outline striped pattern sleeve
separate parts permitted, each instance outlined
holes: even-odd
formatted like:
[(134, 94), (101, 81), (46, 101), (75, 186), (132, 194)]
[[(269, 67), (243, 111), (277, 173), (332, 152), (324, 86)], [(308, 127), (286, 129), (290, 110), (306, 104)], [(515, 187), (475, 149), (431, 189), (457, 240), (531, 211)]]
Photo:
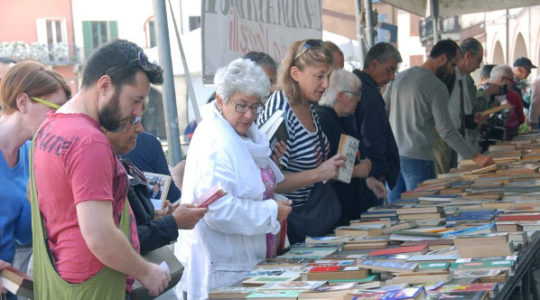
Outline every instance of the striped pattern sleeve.
[[(276, 91), (265, 105), (265, 109), (258, 118), (257, 122), (259, 126), (265, 122), (276, 110), (280, 109), (284, 111), (286, 116), (286, 126), (289, 137), (286, 143), (286, 150), (280, 161), (283, 171), (292, 173), (305, 171), (313, 169), (319, 166), (327, 157), (329, 153), (329, 143), (320, 126), (318, 116), (315, 112), (313, 106), (311, 109), (314, 122), (315, 121), (317, 132), (309, 132), (302, 124), (292, 109), (285, 95), (282, 91)], [(310, 185), (285, 195), (290, 199), (297, 203), (307, 200), (314, 186)], [(321, 141), (324, 146), (321, 148)]]

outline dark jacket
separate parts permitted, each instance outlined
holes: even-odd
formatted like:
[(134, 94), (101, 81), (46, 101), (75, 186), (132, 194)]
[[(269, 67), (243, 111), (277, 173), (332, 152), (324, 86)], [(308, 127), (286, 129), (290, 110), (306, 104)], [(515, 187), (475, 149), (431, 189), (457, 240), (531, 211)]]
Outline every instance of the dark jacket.
[[(137, 136), (136, 147), (130, 152), (123, 156), (130, 159), (138, 168), (144, 172), (149, 172), (167, 175), (171, 175), (168, 166), (161, 144), (157, 138), (147, 132), (143, 132)], [(181, 196), (181, 192), (174, 182), (171, 182), (167, 196), (167, 199), (173, 202), (177, 201)]]
[[(336, 180), (331, 182), (335, 192), (340, 202), (342, 210), (341, 217), (337, 226), (348, 225), (350, 220), (358, 219), (360, 214), (372, 206), (365, 198), (367, 188), (363, 179), (359, 178), (352, 178), (350, 185)], [(324, 132), (328, 139), (330, 148), (330, 157), (336, 154), (339, 146), (340, 134), (345, 134), (355, 136), (354, 129), (350, 125), (345, 118), (339, 118), (333, 108), (319, 106), (315, 106), (319, 117), (319, 122)], [(359, 164), (359, 161), (354, 162)]]
[(362, 83), (362, 99), (358, 104), (354, 115), (349, 118), (349, 122), (353, 122), (356, 127), (357, 137), (360, 141), (365, 155), (372, 161), (372, 169), (369, 176), (385, 180), (391, 189), (395, 184), (399, 175), (400, 169), (400, 162), (398, 149), (386, 114), (384, 101), (375, 81), (366, 73), (355, 69), (354, 72), (360, 79)]
[(169, 215), (154, 221), (154, 207), (148, 195), (148, 190), (146, 182), (131, 173), (129, 168), (123, 163), (129, 175), (134, 176), (130, 180), (130, 184), (128, 194), (128, 200), (136, 219), (137, 231), (140, 243), (140, 251), (143, 255), (153, 250), (176, 241), (178, 237), (178, 228), (173, 216)]

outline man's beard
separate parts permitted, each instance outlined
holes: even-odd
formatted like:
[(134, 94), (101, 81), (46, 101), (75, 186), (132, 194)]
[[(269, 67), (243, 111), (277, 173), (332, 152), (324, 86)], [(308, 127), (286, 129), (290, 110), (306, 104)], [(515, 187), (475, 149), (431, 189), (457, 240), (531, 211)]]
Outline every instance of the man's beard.
[(125, 124), (124, 120), (122, 118), (120, 110), (119, 101), (119, 97), (120, 91), (118, 87), (110, 100), (102, 109), (98, 114), (98, 117), (100, 125), (110, 132), (117, 132), (122, 130)]
[(451, 74), (445, 71), (445, 65), (444, 65), (436, 69), (436, 75), (446, 86), (448, 90), (449, 94), (451, 94), (454, 86), (455, 80), (455, 73), (451, 73)]

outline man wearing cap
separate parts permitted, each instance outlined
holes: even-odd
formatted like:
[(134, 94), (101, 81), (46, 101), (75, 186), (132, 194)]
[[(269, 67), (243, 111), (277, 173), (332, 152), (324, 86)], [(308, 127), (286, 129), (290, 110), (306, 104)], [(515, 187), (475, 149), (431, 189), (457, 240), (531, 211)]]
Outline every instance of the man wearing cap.
[[(526, 80), (530, 74), (532, 68), (536, 68), (536, 66), (532, 64), (531, 60), (525, 57), (519, 57), (514, 61), (513, 66), (514, 81), (514, 86), (513, 90), (517, 92), (523, 101), (523, 93), (527, 89), (527, 84)], [(524, 102), (524, 105), (527, 109), (529, 104)]]

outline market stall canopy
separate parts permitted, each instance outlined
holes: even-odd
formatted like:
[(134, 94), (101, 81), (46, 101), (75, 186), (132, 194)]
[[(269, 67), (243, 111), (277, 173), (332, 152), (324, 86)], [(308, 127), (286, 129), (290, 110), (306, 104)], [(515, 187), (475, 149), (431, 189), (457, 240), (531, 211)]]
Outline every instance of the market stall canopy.
[[(439, 16), (443, 18), (457, 15), (507, 9), (530, 6), (540, 4), (540, 0), (485, 0), (481, 1), (475, 0), (438, 0)], [(381, 0), (381, 1), (403, 10), (422, 17), (430, 15), (428, 0)]]

